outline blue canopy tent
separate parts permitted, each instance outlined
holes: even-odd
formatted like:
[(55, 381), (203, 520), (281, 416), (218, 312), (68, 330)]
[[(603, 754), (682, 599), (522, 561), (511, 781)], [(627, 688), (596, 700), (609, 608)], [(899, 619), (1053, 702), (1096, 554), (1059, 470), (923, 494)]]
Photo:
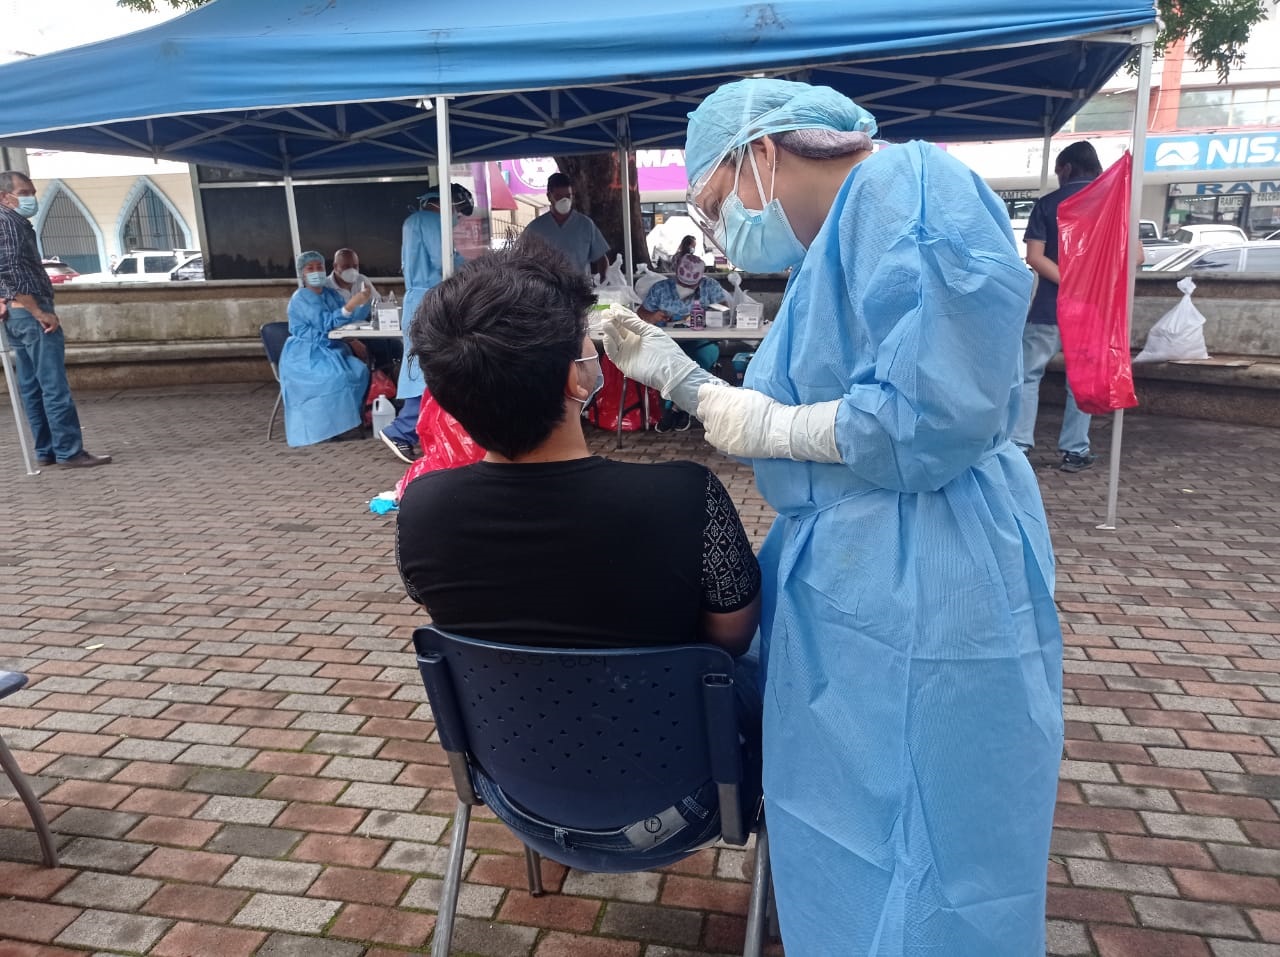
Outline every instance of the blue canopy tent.
[[(137, 33), (0, 67), (0, 144), (140, 155), (258, 172), (290, 179), (360, 170), (420, 169), (434, 162), (447, 189), (449, 162), (682, 145), (687, 112), (726, 78), (751, 74), (784, 75), (838, 88), (875, 113), (885, 138), (947, 140), (1048, 136), (1061, 127), (1137, 48), (1143, 50), (1133, 155), (1143, 155), (1155, 13), (1153, 0), (1064, 0), (1034, 7), (1023, 0), (922, 0), (856, 5), (840, 0), (650, 0), (642, 6), (563, 0), (550, 7), (521, 0), (495, 0), (480, 6), (418, 0), (217, 0), (197, 10)], [(452, 246), (450, 217), (442, 217), (445, 249)], [(1133, 216), (1136, 221), (1142, 177), (1135, 174)]]

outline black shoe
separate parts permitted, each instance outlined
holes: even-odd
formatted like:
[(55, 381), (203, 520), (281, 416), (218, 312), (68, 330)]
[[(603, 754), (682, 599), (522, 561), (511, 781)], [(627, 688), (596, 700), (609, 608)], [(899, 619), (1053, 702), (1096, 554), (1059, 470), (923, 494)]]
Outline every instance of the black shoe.
[(688, 413), (678, 409), (674, 418), (674, 426), (676, 431), (684, 432), (689, 430), (691, 426), (691, 418)]
[(673, 431), (676, 427), (678, 411), (673, 407), (665, 410), (655, 427), (655, 431), (659, 433), (667, 433)]
[(83, 449), (72, 457), (57, 464), (66, 468), (89, 468), (112, 463), (111, 455), (94, 455)]
[(1059, 470), (1070, 473), (1075, 473), (1091, 468), (1097, 458), (1089, 452), (1081, 453), (1064, 452)]
[(390, 437), (384, 432), (378, 432), (379, 436), (396, 457), (407, 464), (412, 464), (418, 456), (413, 444)]
[(36, 462), (37, 466), (44, 467), (52, 466), (56, 464), (56, 458), (52, 456), (36, 456)]

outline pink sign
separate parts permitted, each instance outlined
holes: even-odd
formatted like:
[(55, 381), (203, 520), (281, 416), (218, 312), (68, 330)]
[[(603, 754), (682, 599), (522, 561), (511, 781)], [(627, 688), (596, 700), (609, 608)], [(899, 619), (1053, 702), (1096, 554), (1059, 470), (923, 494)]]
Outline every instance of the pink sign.
[[(663, 191), (685, 191), (687, 184), (683, 150), (638, 150), (635, 155), (640, 192)], [(500, 161), (499, 166), (513, 195), (545, 195), (547, 178), (558, 169), (555, 159), (547, 157)]]

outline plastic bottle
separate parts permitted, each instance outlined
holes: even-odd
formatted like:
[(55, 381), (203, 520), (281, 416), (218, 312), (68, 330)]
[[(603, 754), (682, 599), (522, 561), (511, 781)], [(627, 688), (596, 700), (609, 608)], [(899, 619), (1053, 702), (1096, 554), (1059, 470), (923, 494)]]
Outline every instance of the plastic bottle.
[(689, 320), (689, 328), (694, 329), (701, 329), (705, 328), (705, 310), (699, 298), (696, 295), (691, 305)]
[(385, 396), (378, 395), (375, 399), (371, 407), (372, 421), (372, 428), (375, 434), (380, 433), (392, 423), (397, 415), (393, 402)]

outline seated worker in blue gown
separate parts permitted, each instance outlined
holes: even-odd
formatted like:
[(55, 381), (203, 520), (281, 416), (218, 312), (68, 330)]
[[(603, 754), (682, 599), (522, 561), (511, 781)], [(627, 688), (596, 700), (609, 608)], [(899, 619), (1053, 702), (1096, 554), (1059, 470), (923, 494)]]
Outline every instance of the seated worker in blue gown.
[[(758, 783), (759, 686), (757, 658), (749, 649), (760, 615), (760, 569), (733, 503), (714, 472), (689, 461), (642, 464), (611, 461), (588, 451), (580, 412), (602, 385), (599, 356), (588, 334), (587, 312), (595, 300), (587, 276), (544, 244), (526, 241), (472, 261), (426, 296), (410, 330), (412, 348), (438, 401), (488, 453), (478, 464), (426, 473), (409, 484), (400, 501), (396, 545), (398, 566), (410, 599), (424, 605), (440, 629), (475, 639), (546, 646), (590, 648), (712, 643), (734, 654), (744, 753)], [(628, 871), (676, 861), (720, 832), (715, 785), (710, 781), (686, 801), (685, 824), (656, 847), (638, 852), (620, 837)], [(477, 780), (477, 789), (494, 813), (537, 843), (541, 828), (512, 808), (492, 780)], [(592, 844), (608, 843), (591, 831)]]
[(285, 414), (286, 436), (289, 446), (303, 446), (331, 439), (359, 426), (370, 378), (369, 369), (342, 340), (328, 339), (330, 329), (368, 317), (370, 292), (368, 287), (352, 295), (345, 303), (337, 291), (327, 288), (324, 256), (311, 250), (297, 257), (297, 270), (303, 285), (293, 294), (288, 307), (289, 335), (282, 352), (279, 367)]
[[(675, 274), (656, 283), (649, 289), (636, 313), (643, 319), (660, 327), (672, 323), (686, 323), (694, 309), (704, 310), (708, 304), (728, 304), (728, 295), (719, 283), (704, 275), (705, 263), (695, 252), (677, 254), (674, 262)], [(721, 356), (716, 342), (704, 340), (680, 341), (680, 348), (704, 369), (710, 371)], [(662, 417), (656, 427), (657, 432), (684, 431), (689, 429), (691, 422), (688, 412), (678, 408), (669, 400), (664, 400)]]

